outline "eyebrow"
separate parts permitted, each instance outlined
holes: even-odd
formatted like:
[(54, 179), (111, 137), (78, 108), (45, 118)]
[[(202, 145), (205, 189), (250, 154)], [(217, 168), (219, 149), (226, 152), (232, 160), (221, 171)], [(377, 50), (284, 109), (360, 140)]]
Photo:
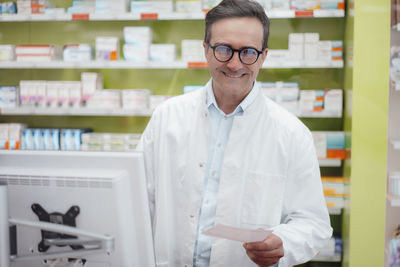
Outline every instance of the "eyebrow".
[[(213, 46), (222, 45), (227, 46), (231, 48), (233, 48), (231, 44), (220, 42), (216, 42), (216, 43), (211, 46)], [(239, 48), (236, 48), (240, 50), (243, 49), (248, 48), (255, 49), (260, 51), (262, 50), (255, 47), (251, 46), (243, 46)]]

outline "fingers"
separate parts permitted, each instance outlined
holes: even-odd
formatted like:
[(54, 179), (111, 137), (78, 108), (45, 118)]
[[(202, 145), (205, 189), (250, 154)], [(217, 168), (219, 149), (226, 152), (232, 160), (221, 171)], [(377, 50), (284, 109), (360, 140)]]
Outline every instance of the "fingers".
[(261, 257), (256, 255), (251, 251), (246, 251), (247, 256), (255, 263), (261, 266), (268, 266), (276, 264), (279, 261), (280, 257)]
[(271, 234), (264, 240), (259, 242), (245, 243), (245, 248), (249, 250), (253, 250), (268, 251), (273, 250), (279, 248), (283, 246), (282, 240), (277, 236), (273, 234)]
[(284, 252), (282, 240), (277, 236), (272, 234), (264, 240), (260, 242), (246, 243), (242, 245), (246, 249), (246, 253), (251, 260), (257, 264), (261, 266), (269, 266), (274, 264), (278, 262), (280, 258), (284, 256)]

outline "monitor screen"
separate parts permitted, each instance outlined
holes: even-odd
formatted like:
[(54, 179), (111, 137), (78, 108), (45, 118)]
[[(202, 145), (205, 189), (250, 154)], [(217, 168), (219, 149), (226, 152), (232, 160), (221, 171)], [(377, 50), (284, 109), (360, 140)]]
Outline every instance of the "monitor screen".
[[(80, 266), (92, 267), (103, 267), (154, 266), (154, 255), (152, 242), (151, 227), (144, 171), (143, 155), (139, 152), (126, 153), (118, 152), (103, 152), (17, 151), (1, 151), (0, 156), (0, 184), (7, 184), (8, 206), (8, 217), (32, 221), (39, 221), (46, 220), (53, 223), (66, 224), (92, 233), (109, 235), (115, 237), (115, 249), (111, 254), (101, 253), (79, 257)], [(17, 226), (17, 255), (31, 255), (86, 248), (86, 245), (53, 245), (43, 242), (44, 239), (66, 239), (72, 237), (42, 231), (31, 227)], [(60, 258), (49, 260), (40, 259), (20, 260), (16, 257), (11, 263), (11, 267), (19, 267), (60, 266), (67, 266), (73, 262), (78, 262), (77, 258)]]

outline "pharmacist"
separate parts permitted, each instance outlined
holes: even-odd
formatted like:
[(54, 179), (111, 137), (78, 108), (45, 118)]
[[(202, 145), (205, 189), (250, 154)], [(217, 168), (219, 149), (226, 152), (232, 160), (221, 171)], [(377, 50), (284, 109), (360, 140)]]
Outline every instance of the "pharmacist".
[[(222, 266), (291, 266), (310, 260), (331, 236), (332, 232), (328, 213), (323, 195), (318, 163), (311, 133), (298, 119), (264, 96), (255, 82), (258, 72), (266, 58), (269, 29), (269, 21), (262, 7), (258, 3), (245, 0), (224, 0), (207, 14), (204, 49), (212, 79), (201, 90), (169, 99), (156, 109), (137, 148), (144, 151), (157, 266)], [(204, 235), (202, 231), (217, 224), (252, 229), (272, 229), (273, 233), (261, 242), (245, 243)]]

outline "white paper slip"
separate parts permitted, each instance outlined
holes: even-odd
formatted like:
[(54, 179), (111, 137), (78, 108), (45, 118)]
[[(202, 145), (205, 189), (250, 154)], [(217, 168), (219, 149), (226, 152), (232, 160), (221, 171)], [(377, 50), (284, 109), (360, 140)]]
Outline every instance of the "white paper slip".
[(203, 234), (211, 236), (223, 238), (236, 241), (245, 242), (258, 242), (263, 240), (272, 233), (272, 230), (256, 229), (250, 229), (238, 228), (220, 224), (213, 227), (202, 232)]

